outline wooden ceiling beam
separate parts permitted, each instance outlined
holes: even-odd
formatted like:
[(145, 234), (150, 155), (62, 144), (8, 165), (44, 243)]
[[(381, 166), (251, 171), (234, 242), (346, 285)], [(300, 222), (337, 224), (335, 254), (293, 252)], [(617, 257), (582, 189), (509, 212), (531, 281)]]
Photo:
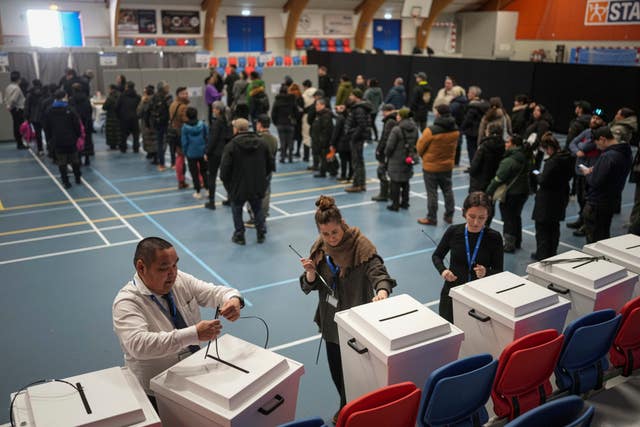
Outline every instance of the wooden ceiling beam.
[(205, 15), (205, 21), (203, 41), (203, 46), (205, 50), (209, 51), (213, 51), (214, 39), (215, 22), (217, 15), (218, 10), (221, 4), (222, 0), (203, 0), (201, 7), (204, 7)]
[(485, 4), (481, 6), (478, 10), (483, 11), (499, 11), (503, 9), (513, 2), (513, 0), (488, 0)]
[(386, 0), (363, 0), (363, 2), (356, 8), (360, 13), (359, 21), (356, 29), (355, 38), (355, 49), (360, 50), (364, 50), (365, 46), (367, 32), (371, 24), (374, 15)]
[(356, 14), (360, 13), (360, 12), (364, 6), (366, 4), (367, 0), (362, 0), (354, 9), (354, 14)]
[(425, 49), (427, 45), (428, 38), (433, 24), (442, 11), (454, 1), (452, 0), (434, 0), (431, 7), (430, 13), (428, 18), (424, 18), (420, 26), (418, 27), (416, 37), (416, 46), (421, 49)]
[(288, 0), (283, 7), (283, 11), (288, 12), (287, 23), (285, 31), (285, 49), (291, 51), (295, 49), (295, 40), (297, 32), (298, 23), (301, 15), (307, 5), (309, 0)]

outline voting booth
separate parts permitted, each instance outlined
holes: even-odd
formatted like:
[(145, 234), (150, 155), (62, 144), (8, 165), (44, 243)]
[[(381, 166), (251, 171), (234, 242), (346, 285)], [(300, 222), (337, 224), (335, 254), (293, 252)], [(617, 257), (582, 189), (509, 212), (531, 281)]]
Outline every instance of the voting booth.
[(69, 427), (79, 426), (88, 427), (123, 427), (127, 426), (146, 427), (161, 427), (160, 420), (135, 376), (127, 368), (116, 367), (67, 378), (62, 382), (49, 382), (29, 387), (15, 398), (13, 410), (15, 426), (34, 427), (62, 426)]
[(453, 301), (454, 324), (464, 331), (465, 339), (461, 348), (461, 357), (490, 352), (497, 359), (507, 344), (523, 336), (543, 329), (555, 329), (562, 332), (570, 305), (569, 301), (556, 293), (510, 272), (502, 272), (452, 288), (449, 293)]
[[(624, 267), (633, 273), (640, 274), (640, 236), (628, 234), (603, 240), (590, 244), (584, 246), (583, 251), (588, 254), (596, 256), (604, 256), (609, 260)], [(633, 297), (640, 296), (640, 285), (636, 284)]]
[(463, 332), (408, 295), (399, 295), (380, 301), (366, 304), (336, 313), (335, 318), (338, 328), (346, 396), (349, 401), (386, 385), (407, 381), (412, 381), (417, 387), (423, 387), (427, 378), (432, 371), (457, 359), (463, 336)]
[(163, 427), (213, 427), (220, 426), (229, 427), (243, 426), (261, 427), (274, 426), (294, 420), (300, 379), (304, 371), (303, 365), (278, 354), (227, 334), (218, 338), (217, 351), (213, 342), (208, 349), (204, 348), (178, 363), (152, 379), (151, 386), (157, 401)]
[[(531, 264), (527, 267), (528, 279), (557, 293), (571, 301), (571, 308), (568, 313), (566, 323), (570, 322), (581, 316), (597, 310), (610, 308), (617, 312), (631, 298), (638, 279), (638, 275), (627, 271), (624, 267), (602, 259), (593, 258), (589, 260), (590, 255), (574, 250), (550, 258), (541, 262)], [(572, 262), (566, 262), (573, 259), (577, 260)]]

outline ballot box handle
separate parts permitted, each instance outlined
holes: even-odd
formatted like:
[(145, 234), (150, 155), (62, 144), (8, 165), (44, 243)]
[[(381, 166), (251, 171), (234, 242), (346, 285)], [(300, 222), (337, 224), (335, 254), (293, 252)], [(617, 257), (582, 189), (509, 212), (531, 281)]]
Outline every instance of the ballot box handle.
[(364, 354), (368, 352), (367, 348), (363, 346), (359, 346), (355, 338), (353, 338), (349, 340), (348, 339), (347, 343), (351, 348), (359, 354)]
[(475, 309), (471, 309), (470, 311), (469, 309), (468, 315), (482, 322), (487, 322), (492, 319), (488, 316), (483, 316), (478, 314)]
[(552, 283), (547, 286), (547, 288), (550, 290), (557, 293), (565, 295), (570, 293), (570, 290), (568, 289), (562, 289), (557, 287)]
[(272, 400), (258, 409), (258, 412), (266, 416), (270, 414), (276, 409), (284, 403), (285, 401), (284, 397), (278, 394), (276, 394)]

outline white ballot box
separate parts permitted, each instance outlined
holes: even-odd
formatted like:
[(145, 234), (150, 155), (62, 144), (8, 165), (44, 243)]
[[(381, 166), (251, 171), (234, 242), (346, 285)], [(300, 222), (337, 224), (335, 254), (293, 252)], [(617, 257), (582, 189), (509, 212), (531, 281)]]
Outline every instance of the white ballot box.
[(452, 288), (449, 293), (453, 301), (454, 324), (464, 331), (465, 339), (461, 348), (461, 357), (490, 352), (497, 359), (507, 344), (521, 337), (540, 330), (553, 329), (562, 332), (567, 314), (571, 303), (554, 292), (510, 272), (502, 272)]
[(583, 315), (599, 310), (609, 308), (618, 311), (631, 297), (638, 278), (637, 274), (628, 272), (624, 267), (602, 259), (593, 261), (583, 260), (591, 256), (578, 251), (572, 250), (550, 258), (544, 261), (569, 260), (579, 258), (584, 259), (574, 262), (565, 262), (553, 264), (537, 263), (530, 264), (527, 268), (528, 278), (531, 281), (558, 293), (571, 301), (571, 308), (568, 313), (566, 322), (568, 323)]
[(243, 426), (261, 427), (274, 426), (294, 420), (300, 379), (304, 371), (304, 365), (230, 335), (226, 334), (218, 338), (218, 351), (212, 342), (208, 352), (204, 348), (153, 378), (150, 385), (156, 397), (161, 420), (164, 427), (193, 427)]
[(347, 400), (350, 401), (383, 386), (400, 382), (411, 381), (418, 387), (423, 387), (428, 376), (433, 370), (457, 359), (463, 336), (463, 332), (408, 295), (399, 295), (380, 301), (366, 304), (336, 313), (335, 318), (338, 328), (345, 387)]
[(74, 386), (60, 382), (49, 382), (33, 386), (20, 393), (15, 400), (13, 410), (15, 425), (23, 427), (116, 427), (135, 426), (140, 427), (161, 426), (159, 418), (138, 381), (127, 368), (115, 367), (63, 379)]
[[(583, 246), (583, 250), (585, 253), (597, 256), (604, 256), (609, 260), (624, 267), (633, 273), (640, 274), (640, 236), (628, 234), (603, 240)], [(637, 283), (633, 294), (633, 298), (640, 296), (640, 284)]]

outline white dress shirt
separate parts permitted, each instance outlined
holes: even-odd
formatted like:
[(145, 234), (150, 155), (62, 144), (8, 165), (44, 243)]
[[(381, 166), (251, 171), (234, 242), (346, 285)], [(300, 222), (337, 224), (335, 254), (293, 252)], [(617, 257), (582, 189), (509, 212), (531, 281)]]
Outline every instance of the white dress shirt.
[[(120, 290), (115, 299), (112, 308), (114, 329), (124, 353), (125, 364), (136, 376), (147, 393), (152, 395), (149, 385), (150, 379), (180, 361), (179, 355), (187, 351), (189, 345), (198, 345), (199, 342), (195, 325), (201, 320), (199, 306), (221, 307), (233, 296), (241, 296), (238, 291), (229, 287), (216, 285), (202, 281), (182, 271), (178, 271), (175, 283), (171, 290), (176, 307), (183, 317), (187, 328), (176, 330), (168, 313), (168, 303), (160, 296), (148, 289), (138, 274)], [(166, 310), (161, 309), (151, 297), (152, 295)]]

